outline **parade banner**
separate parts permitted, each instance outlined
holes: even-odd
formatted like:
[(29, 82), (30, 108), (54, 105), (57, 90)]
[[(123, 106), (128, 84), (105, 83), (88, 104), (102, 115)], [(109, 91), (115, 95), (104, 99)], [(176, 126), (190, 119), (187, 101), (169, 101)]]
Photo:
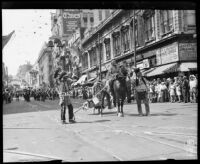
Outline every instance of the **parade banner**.
[(63, 34), (69, 36), (79, 27), (80, 27), (81, 14), (80, 10), (73, 9), (75, 10), (62, 10), (62, 14), (63, 26)]
[(197, 58), (197, 44), (195, 43), (179, 43), (179, 52), (180, 60), (182, 61), (185, 60), (183, 61), (191, 60), (195, 60), (196, 62)]

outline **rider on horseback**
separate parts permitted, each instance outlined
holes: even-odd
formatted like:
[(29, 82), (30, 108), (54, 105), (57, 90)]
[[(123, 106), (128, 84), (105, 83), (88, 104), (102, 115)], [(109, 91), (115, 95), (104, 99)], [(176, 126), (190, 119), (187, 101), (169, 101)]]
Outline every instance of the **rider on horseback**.
[(120, 72), (119, 66), (118, 66), (116, 61), (114, 58), (112, 62), (111, 61), (111, 66), (109, 71), (108, 72), (107, 77), (108, 75), (108, 79), (111, 79), (109, 81), (109, 85), (110, 89), (109, 89), (111, 93), (111, 94), (114, 98), (114, 87), (113, 89), (114, 79), (115, 81)]

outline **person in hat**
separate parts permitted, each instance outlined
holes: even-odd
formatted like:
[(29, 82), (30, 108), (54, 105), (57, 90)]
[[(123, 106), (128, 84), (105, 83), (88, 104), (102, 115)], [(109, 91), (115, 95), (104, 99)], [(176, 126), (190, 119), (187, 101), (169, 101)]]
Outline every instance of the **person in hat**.
[(69, 119), (69, 123), (75, 123), (74, 119), (73, 106), (70, 99), (69, 90), (69, 81), (68, 81), (69, 79), (68, 74), (64, 71), (62, 71), (59, 76), (58, 79), (60, 83), (59, 82), (58, 91), (60, 99), (59, 105), (61, 106), (61, 119), (62, 123), (67, 123), (65, 122), (66, 118), (65, 117), (66, 107), (68, 107), (68, 113)]
[(135, 88), (135, 94), (138, 110), (139, 116), (143, 116), (143, 114), (141, 104), (142, 99), (144, 104), (145, 105), (146, 115), (147, 116), (149, 116), (150, 112), (149, 102), (148, 95), (147, 81), (146, 80), (142, 75), (142, 73), (141, 73), (139, 68), (135, 68), (135, 70), (134, 70), (136, 75)]

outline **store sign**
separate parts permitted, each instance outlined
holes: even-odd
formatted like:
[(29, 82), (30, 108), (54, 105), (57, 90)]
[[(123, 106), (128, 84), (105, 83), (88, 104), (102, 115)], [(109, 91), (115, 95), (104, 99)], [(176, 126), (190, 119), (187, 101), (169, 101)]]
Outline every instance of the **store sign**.
[(178, 46), (177, 42), (175, 43), (174, 43), (170, 45), (166, 46), (162, 48), (161, 48), (160, 52), (161, 62), (163, 64), (170, 63), (176, 61), (178, 61)]
[(79, 10), (63, 10), (62, 14), (63, 24), (63, 33), (64, 35), (68, 35), (68, 36), (72, 34), (79, 26), (80, 25), (80, 21), (81, 15)]
[(197, 44), (195, 43), (179, 43), (179, 52), (180, 60), (197, 60)]
[(149, 63), (149, 59), (144, 59), (143, 62), (143, 68), (149, 68), (150, 67)]
[(137, 68), (143, 69), (144, 67), (143, 62), (138, 62), (136, 65)]
[(160, 49), (157, 49), (156, 52), (156, 61), (157, 65), (161, 65), (161, 60), (160, 53)]

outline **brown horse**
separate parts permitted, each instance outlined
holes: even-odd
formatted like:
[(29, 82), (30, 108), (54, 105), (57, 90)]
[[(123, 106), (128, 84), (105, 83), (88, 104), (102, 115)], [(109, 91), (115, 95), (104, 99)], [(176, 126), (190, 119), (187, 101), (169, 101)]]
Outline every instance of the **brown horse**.
[(127, 92), (126, 79), (127, 72), (122, 70), (124, 69), (122, 67), (120, 70), (120, 74), (119, 74), (114, 82), (113, 89), (114, 87), (114, 95), (116, 99), (117, 105), (118, 107), (117, 114), (119, 117), (124, 116), (123, 111), (124, 100), (125, 100)]

